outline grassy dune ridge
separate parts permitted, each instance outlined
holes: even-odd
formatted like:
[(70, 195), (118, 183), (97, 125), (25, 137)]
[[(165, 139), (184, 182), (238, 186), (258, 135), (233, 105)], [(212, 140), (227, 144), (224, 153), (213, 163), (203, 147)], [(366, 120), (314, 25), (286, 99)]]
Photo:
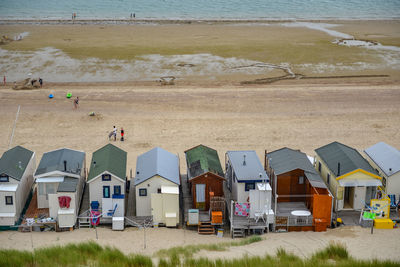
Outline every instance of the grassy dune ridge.
[(193, 257), (194, 253), (203, 250), (209, 250), (218, 251), (226, 249), (230, 246), (242, 246), (262, 240), (260, 237), (252, 237), (247, 239), (215, 245), (194, 245), (159, 251), (153, 258), (146, 256), (135, 254), (126, 255), (117, 249), (109, 247), (103, 247), (94, 242), (90, 242), (37, 249), (32, 252), (15, 250), (0, 250), (0, 266), (83, 266), (156, 266), (164, 267), (175, 266), (193, 266), (197, 267), (206, 266), (295, 266), (349, 266), (353, 267), (362, 266), (398, 266), (398, 262), (374, 260), (358, 260), (351, 257), (344, 246), (336, 243), (332, 243), (327, 247), (315, 253), (310, 258), (301, 258), (293, 254), (287, 252), (282, 248), (278, 249), (275, 256), (266, 255), (262, 257), (255, 256), (255, 257), (246, 256), (242, 258), (230, 260), (226, 259), (210, 260), (206, 258), (199, 258)]

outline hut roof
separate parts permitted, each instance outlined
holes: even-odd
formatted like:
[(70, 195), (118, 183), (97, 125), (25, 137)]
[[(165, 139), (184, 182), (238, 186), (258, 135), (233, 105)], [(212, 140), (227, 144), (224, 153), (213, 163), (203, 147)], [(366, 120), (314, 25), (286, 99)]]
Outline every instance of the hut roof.
[(178, 156), (163, 149), (159, 147), (156, 147), (151, 150), (137, 157), (135, 184), (137, 185), (143, 182), (156, 175), (158, 175), (178, 185), (180, 184), (179, 169), (179, 161)]
[(87, 180), (89, 181), (93, 179), (106, 171), (118, 177), (123, 180), (127, 180), (126, 179), (127, 152), (119, 148), (112, 144), (107, 144), (93, 153), (90, 169), (89, 175)]
[(375, 163), (385, 174), (386, 176), (390, 176), (400, 171), (400, 151), (397, 149), (383, 142), (380, 142), (368, 148), (364, 151)]
[[(79, 175), (83, 166), (85, 157), (85, 153), (81, 151), (78, 151), (66, 148), (62, 148), (64, 149), (60, 149), (44, 153), (42, 157), (38, 167), (35, 173), (35, 177), (36, 176), (55, 171), (57, 171)], [(63, 166), (65, 162), (66, 166)]]
[(192, 148), (186, 151), (185, 150), (187, 164), (188, 168), (188, 174), (189, 178), (195, 177), (207, 172), (211, 172), (216, 174), (222, 177), (224, 176), (223, 172), (217, 151), (209, 147), (203, 145), (199, 145)]
[(227, 154), (234, 170), (237, 178), (240, 181), (259, 181), (261, 182), (269, 179), (255, 151), (251, 151), (228, 151)]
[(278, 150), (273, 151), (267, 154), (270, 166), (274, 171), (275, 174), (278, 175), (286, 173), (294, 170), (299, 169), (304, 171), (306, 177), (312, 186), (318, 188), (327, 188), (324, 182), (311, 163), (306, 154), (298, 150), (295, 150), (285, 147)]
[(24, 173), (26, 168), (30, 161), (34, 152), (20, 146), (17, 146), (5, 152), (4, 152), (0, 160), (0, 174), (5, 174), (19, 181), (20, 181)]
[[(335, 141), (327, 145), (321, 147), (315, 150), (315, 151), (327, 165), (331, 172), (337, 177), (358, 169), (362, 169), (363, 170), (371, 173), (376, 175), (376, 172), (367, 161), (366, 159), (362, 157), (360, 153), (355, 149), (341, 143)], [(338, 163), (340, 163), (340, 174), (338, 171)]]

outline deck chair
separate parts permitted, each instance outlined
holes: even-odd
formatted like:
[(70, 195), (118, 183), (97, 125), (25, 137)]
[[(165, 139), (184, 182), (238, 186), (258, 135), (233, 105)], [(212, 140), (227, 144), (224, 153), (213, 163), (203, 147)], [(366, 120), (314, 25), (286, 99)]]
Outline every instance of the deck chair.
[(397, 206), (396, 200), (396, 196), (393, 194), (389, 194), (391, 195), (388, 195), (390, 199), (390, 208), (396, 208)]
[(266, 222), (267, 210), (267, 205), (265, 205), (261, 211), (255, 212), (255, 215), (254, 213), (256, 223), (258, 223), (259, 219), (262, 219), (264, 223)]
[(107, 216), (113, 216), (117, 208), (118, 204), (115, 204), (114, 209), (110, 210), (107, 212)]

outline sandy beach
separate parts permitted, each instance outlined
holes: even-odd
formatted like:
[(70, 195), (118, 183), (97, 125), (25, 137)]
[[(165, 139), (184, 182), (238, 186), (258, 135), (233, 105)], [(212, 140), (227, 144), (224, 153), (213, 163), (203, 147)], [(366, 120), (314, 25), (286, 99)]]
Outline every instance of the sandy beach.
[[(1, 110), (0, 122), (4, 129), (0, 134), (0, 150), (5, 151), (8, 147), (18, 105), (21, 106), (12, 145), (21, 145), (36, 152), (38, 162), (44, 152), (63, 147), (86, 151), (88, 163), (91, 157), (91, 153), (109, 142), (107, 135), (114, 125), (125, 129), (126, 141), (114, 143), (128, 152), (128, 171), (136, 168), (136, 157), (156, 146), (160, 146), (180, 156), (182, 173), (186, 173), (184, 151), (201, 143), (217, 149), (223, 164), (225, 151), (255, 149), (262, 160), (264, 149), (271, 151), (285, 146), (301, 150), (314, 156), (314, 149), (336, 140), (356, 148), (362, 150), (380, 141), (386, 142), (395, 147), (400, 147), (400, 88), (398, 84), (361, 84), (355, 81), (358, 85), (349, 83), (337, 84), (310, 83), (301, 85), (290, 84), (259, 87), (223, 85), (217, 87), (195, 86), (134, 86), (117, 84), (113, 85), (55, 85), (42, 89), (27, 91), (15, 91), (9, 88), (0, 90)], [(80, 98), (80, 108), (74, 111), (72, 100), (65, 97), (68, 91)], [(47, 97), (50, 92), (56, 97), (51, 100)], [(90, 117), (89, 112), (95, 112), (98, 116)]]
[[(388, 259), (400, 262), (400, 257), (397, 252), (397, 245), (400, 234), (399, 229), (391, 230), (383, 230), (375, 229), (372, 235), (369, 229), (358, 227), (343, 226), (326, 232), (305, 232), (273, 233), (265, 234), (262, 241), (243, 246), (233, 247), (221, 252), (201, 251), (193, 257), (205, 257), (210, 259), (227, 258), (239, 258), (245, 255), (252, 256), (262, 256), (266, 254), (275, 255), (278, 248), (282, 248), (301, 257), (308, 257), (317, 251), (325, 247), (332, 242), (339, 243), (345, 245), (351, 255), (359, 259)], [(156, 228), (146, 229), (146, 248), (144, 248), (144, 232), (135, 228), (129, 228), (122, 232), (117, 232), (107, 228), (98, 228), (98, 240), (94, 229), (81, 229), (70, 232), (42, 232), (22, 233), (10, 231), (6, 232), (0, 232), (0, 248), (27, 250), (54, 245), (61, 245), (92, 240), (101, 245), (115, 247), (127, 254), (136, 253), (152, 256), (161, 249), (166, 249), (177, 246), (183, 246), (191, 244), (204, 244), (233, 241), (230, 237), (219, 238), (215, 236), (198, 235), (196, 231), (178, 229)]]

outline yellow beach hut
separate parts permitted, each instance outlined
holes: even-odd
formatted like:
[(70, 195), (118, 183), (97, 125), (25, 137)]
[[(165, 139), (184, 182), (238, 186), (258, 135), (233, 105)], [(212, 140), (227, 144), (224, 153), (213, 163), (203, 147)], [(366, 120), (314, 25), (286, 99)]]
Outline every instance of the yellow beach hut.
[(315, 163), (316, 168), (334, 196), (335, 197), (334, 208), (337, 212), (344, 209), (359, 210), (365, 207), (365, 205), (370, 205), (371, 199), (375, 198), (377, 187), (382, 185), (381, 178), (368, 162), (357, 150), (341, 143), (337, 142), (333, 142), (315, 150), (316, 154)]

